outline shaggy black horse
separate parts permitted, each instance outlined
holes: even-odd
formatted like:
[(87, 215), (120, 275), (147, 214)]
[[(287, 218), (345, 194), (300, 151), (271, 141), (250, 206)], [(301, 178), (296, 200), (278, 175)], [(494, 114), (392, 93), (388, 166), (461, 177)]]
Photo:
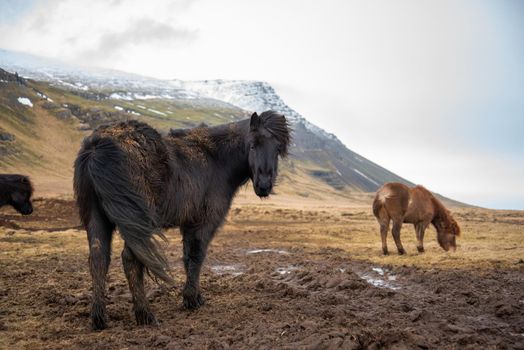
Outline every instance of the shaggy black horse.
[(6, 205), (10, 205), (16, 209), (20, 213), (24, 215), (28, 215), (32, 213), (33, 209), (31, 201), (31, 197), (33, 193), (33, 187), (28, 177), (23, 175), (13, 174), (0, 174), (0, 207)]
[(204, 302), (199, 281), (201, 268), (208, 246), (216, 231), (223, 222), (237, 189), (251, 178), (256, 195), (266, 198), (271, 192), (277, 175), (278, 157), (286, 155), (290, 141), (290, 129), (284, 116), (272, 111), (266, 111), (259, 116), (255, 112), (250, 119), (218, 126), (173, 130), (165, 138), (146, 124), (132, 121), (101, 127), (85, 140), (75, 163), (74, 187), (81, 218), (88, 234), (90, 269), (93, 281), (92, 325), (95, 330), (107, 327), (104, 297), (106, 276), (110, 260), (110, 249), (113, 230), (117, 227), (125, 243), (122, 255), (124, 269), (132, 296), (137, 324), (156, 324), (156, 319), (149, 306), (144, 289), (144, 269), (155, 277), (168, 283), (173, 283), (166, 260), (159, 247), (157, 237), (163, 238), (161, 228), (180, 227), (183, 238), (183, 261), (187, 278), (183, 293), (184, 306), (189, 309), (199, 308)]

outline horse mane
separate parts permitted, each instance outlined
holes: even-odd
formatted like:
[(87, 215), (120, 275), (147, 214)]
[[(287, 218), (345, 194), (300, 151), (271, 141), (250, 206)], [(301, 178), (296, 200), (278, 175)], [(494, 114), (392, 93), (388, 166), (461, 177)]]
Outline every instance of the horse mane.
[(259, 118), (261, 123), (260, 126), (266, 130), (279, 142), (281, 147), (279, 151), (281, 156), (284, 157), (288, 155), (288, 151), (291, 138), (291, 131), (292, 131), (288, 122), (284, 115), (278, 113), (270, 110), (271, 111), (266, 111), (260, 114)]
[[(187, 140), (190, 138), (194, 138), (199, 134), (207, 131), (208, 135), (219, 145), (226, 146), (235, 146), (245, 137), (248, 130), (244, 127), (249, 124), (249, 119), (228, 124), (213, 126), (209, 126), (203, 123), (196, 127), (187, 129), (171, 129), (167, 135), (174, 139), (182, 139)], [(291, 139), (291, 134), (292, 130), (285, 116), (272, 110), (261, 113), (259, 117), (260, 123), (257, 127), (261, 128), (277, 140), (280, 145), (279, 154), (283, 157), (287, 156)]]
[(31, 196), (34, 190), (32, 184), (28, 176), (16, 174), (0, 174), (1, 179), (0, 180), (0, 185), (4, 191), (9, 192), (14, 191), (18, 191), (23, 190), (21, 191), (28, 192)]
[(428, 192), (430, 196), (432, 202), (436, 213), (433, 221), (436, 227), (440, 227), (440, 228), (457, 236), (460, 236), (460, 228), (458, 224), (450, 212), (435, 195), (425, 188), (425, 187), (418, 185), (416, 186)]

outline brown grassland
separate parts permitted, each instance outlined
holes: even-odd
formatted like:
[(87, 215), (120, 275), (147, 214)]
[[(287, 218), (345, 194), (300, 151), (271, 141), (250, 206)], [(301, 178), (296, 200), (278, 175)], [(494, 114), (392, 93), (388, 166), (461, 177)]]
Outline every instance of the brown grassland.
[[(524, 348), (524, 212), (461, 208), (453, 211), (463, 231), (456, 253), (446, 253), (437, 245), (434, 228), (426, 233), (426, 254), (417, 254), (414, 230), (409, 225), (403, 228), (402, 237), (407, 256), (382, 256), (378, 226), (368, 205), (362, 205), (372, 198), (363, 194), (355, 203), (341, 200), (323, 201), (280, 195), (262, 201), (251, 195), (251, 188), (242, 190), (231, 210), (227, 220), (212, 244), (204, 267), (202, 284), (207, 303), (199, 310), (190, 312), (183, 309), (180, 294), (184, 279), (181, 257), (181, 238), (176, 229), (168, 232), (168, 255), (178, 284), (172, 288), (148, 283), (149, 298), (160, 322), (159, 327), (137, 327), (132, 316), (130, 296), (123, 273), (120, 255), (122, 240), (115, 234), (108, 292), (109, 329), (93, 333), (89, 327), (90, 279), (88, 271), (86, 234), (79, 226), (73, 201), (69, 198), (62, 199), (40, 198), (35, 201), (35, 213), (25, 218), (7, 208), (0, 209), (0, 348), (55, 349), (138, 349), (227, 348), (343, 349), (520, 348)], [(395, 252), (393, 241), (389, 235), (390, 252)]]

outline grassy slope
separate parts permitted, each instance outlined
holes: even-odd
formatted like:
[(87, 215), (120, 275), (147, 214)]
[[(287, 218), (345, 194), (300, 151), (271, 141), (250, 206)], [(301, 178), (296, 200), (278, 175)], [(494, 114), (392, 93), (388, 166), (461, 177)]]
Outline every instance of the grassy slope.
[[(187, 128), (203, 123), (214, 125), (242, 119), (248, 117), (245, 111), (230, 105), (211, 100), (179, 100), (157, 99), (128, 101), (120, 100), (106, 100), (96, 101), (85, 98), (66, 90), (40, 82), (28, 81), (28, 85), (24, 86), (11, 82), (0, 85), (0, 128), (16, 137), (15, 141), (9, 143), (9, 147), (17, 152), (0, 159), (0, 172), (11, 173), (18, 172), (30, 175), (35, 183), (37, 196), (72, 195), (72, 165), (82, 139), (89, 131), (78, 131), (81, 121), (74, 117), (67, 120), (62, 120), (56, 116), (57, 111), (63, 110), (62, 105), (75, 105), (84, 110), (89, 109), (117, 115), (119, 119), (138, 119), (148, 123), (163, 132), (167, 132), (171, 128)], [(324, 182), (310, 175), (310, 170), (319, 166), (290, 157), (283, 162), (276, 192), (285, 202), (294, 197), (301, 201), (319, 202), (319, 200), (342, 201), (352, 200), (358, 203), (363, 203), (369, 200), (369, 196), (356, 195), (348, 191), (336, 190)], [(43, 108), (46, 100), (37, 95), (37, 91), (51, 98), (58, 109), (51, 110)], [(26, 107), (17, 101), (17, 97), (28, 97), (33, 103), (34, 107)], [(242, 191), (245, 200), (256, 200), (249, 191)], [(121, 107), (125, 111), (119, 111), (115, 106)]]
[[(82, 133), (76, 130), (75, 122), (60, 120), (41, 107), (42, 100), (30, 86), (24, 86), (14, 83), (3, 83), (0, 87), (0, 127), (6, 132), (15, 136), (15, 140), (9, 144), (14, 152), (0, 157), (0, 172), (11, 173), (22, 173), (30, 175), (33, 179), (39, 193), (43, 193), (55, 195), (71, 192), (72, 160), (77, 152), (75, 146), (79, 144), (83, 137)], [(24, 106), (17, 101), (18, 97), (27, 97), (33, 102), (33, 107)]]

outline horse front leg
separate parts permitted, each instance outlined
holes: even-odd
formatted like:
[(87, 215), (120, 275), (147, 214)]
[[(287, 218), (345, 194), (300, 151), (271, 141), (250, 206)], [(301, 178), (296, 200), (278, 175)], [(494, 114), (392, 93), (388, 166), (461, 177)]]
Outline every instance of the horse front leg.
[(417, 223), (415, 226), (416, 233), (417, 239), (417, 249), (419, 253), (423, 253), (425, 252), (423, 244), (423, 242), (425, 231), (428, 225), (428, 223)]
[(183, 261), (186, 274), (186, 282), (183, 291), (183, 302), (186, 309), (197, 309), (205, 303), (205, 300), (201, 293), (200, 286), (200, 278), (201, 268), (205, 258), (208, 245), (217, 227), (209, 227), (205, 225), (203, 226), (185, 226), (181, 227), (183, 238)]

